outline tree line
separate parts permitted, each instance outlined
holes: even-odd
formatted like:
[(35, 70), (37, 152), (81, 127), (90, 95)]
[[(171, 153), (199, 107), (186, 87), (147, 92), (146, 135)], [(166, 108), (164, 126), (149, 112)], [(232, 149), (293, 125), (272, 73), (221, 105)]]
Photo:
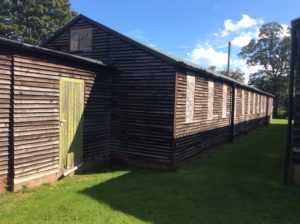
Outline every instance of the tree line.
[(70, 4), (69, 0), (0, 0), (0, 36), (6, 38), (20, 41), (35, 45), (39, 45), (43, 41), (50, 37), (54, 32), (63, 26), (76, 16), (76, 12), (70, 9), (71, 4)]

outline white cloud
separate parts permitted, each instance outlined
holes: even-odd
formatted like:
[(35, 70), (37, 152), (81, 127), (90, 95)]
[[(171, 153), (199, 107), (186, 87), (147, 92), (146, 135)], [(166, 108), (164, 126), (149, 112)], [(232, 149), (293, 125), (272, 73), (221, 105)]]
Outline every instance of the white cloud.
[(254, 19), (249, 16), (245, 14), (243, 14), (241, 20), (234, 22), (230, 19), (225, 20), (224, 23), (224, 29), (220, 32), (216, 33), (217, 37), (218, 36), (224, 37), (229, 35), (230, 33), (235, 32), (242, 30), (248, 29), (252, 27), (256, 27), (258, 25), (263, 23), (263, 20), (258, 19)]
[(221, 67), (227, 64), (227, 53), (225, 53), (221, 51), (216, 51), (213, 47), (209, 46), (205, 46), (199, 45), (187, 54), (190, 60), (196, 63), (209, 66), (214, 65), (218, 67)]
[(231, 64), (231, 69), (239, 68), (244, 71), (247, 77), (245, 78), (247, 79), (249, 74), (257, 71), (260, 67), (254, 66), (249, 67), (246, 65), (246, 61), (237, 57), (237, 53), (239, 52), (241, 47), (245, 46), (249, 43), (251, 39), (254, 39), (258, 38), (259, 28), (263, 22), (263, 20), (256, 18), (252, 18), (244, 13), (239, 21), (234, 21), (230, 19), (225, 20), (223, 30), (220, 30), (217, 32), (209, 39), (205, 42), (202, 41), (191, 50), (187, 53), (188, 59), (200, 65), (209, 67), (213, 65), (217, 67), (218, 71), (224, 69), (227, 65), (227, 46), (228, 40), (231, 40), (232, 45)]
[(283, 29), (283, 34), (281, 36), (282, 38), (288, 36), (290, 36), (290, 30), (287, 24), (281, 24), (281, 25)]
[[(193, 48), (187, 49), (188, 53), (187, 54), (188, 58), (187, 59), (195, 63), (206, 67), (213, 66), (213, 65), (217, 67), (217, 70), (223, 70), (227, 65), (227, 44), (230, 39), (232, 44), (231, 55), (231, 59), (230, 61), (231, 65), (231, 69), (240, 68), (246, 75), (246, 83), (249, 79), (249, 75), (254, 73), (259, 70), (264, 69), (260, 66), (249, 66), (246, 64), (246, 60), (239, 58), (237, 54), (240, 52), (240, 48), (245, 46), (249, 43), (251, 39), (257, 39), (259, 34), (259, 29), (264, 22), (264, 21), (258, 18), (252, 18), (248, 15), (244, 14), (239, 21), (234, 21), (230, 19), (225, 20), (223, 29), (219, 29), (216, 33), (212, 33), (208, 39), (206, 40), (199, 41), (197, 45)], [(284, 31), (281, 37), (291, 35), (287, 24), (281, 24)]]
[(152, 43), (147, 43), (146, 45), (150, 47), (151, 48), (158, 48), (156, 44)]
[(238, 47), (242, 47), (248, 44), (252, 38), (252, 35), (247, 35), (249, 34), (242, 33), (242, 34), (234, 38), (234, 39), (230, 42), (234, 45)]
[(256, 31), (244, 32), (243, 32), (237, 36), (233, 37), (232, 41), (230, 42), (235, 46), (240, 47), (240, 48), (247, 45), (250, 41), (250, 40), (254, 38), (254, 39), (258, 38), (258, 33), (259, 35), (258, 28)]
[[(227, 57), (227, 53), (220, 51), (215, 50), (212, 46), (206, 45), (208, 46), (199, 45), (198, 46), (188, 53), (188, 60), (203, 66), (208, 67), (213, 65), (217, 67), (217, 70), (222, 70), (222, 69), (226, 68), (228, 59)], [(235, 69), (238, 68), (242, 70), (245, 74), (246, 83), (247, 83), (249, 79), (249, 75), (256, 72), (263, 68), (260, 66), (250, 66), (250, 67), (246, 64), (246, 60), (237, 58), (232, 58), (230, 61), (230, 65), (231, 69)]]
[(229, 19), (225, 20), (224, 25), (225, 29), (229, 31), (236, 31), (242, 29), (248, 28), (256, 25), (257, 24), (257, 20), (253, 19), (249, 16), (245, 14), (243, 14), (242, 17), (243, 18), (236, 23)]

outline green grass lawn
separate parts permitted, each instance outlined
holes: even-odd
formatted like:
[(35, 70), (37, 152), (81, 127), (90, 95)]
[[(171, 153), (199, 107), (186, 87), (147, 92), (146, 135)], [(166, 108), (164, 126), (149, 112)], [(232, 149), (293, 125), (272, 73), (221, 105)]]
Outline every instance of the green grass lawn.
[(100, 223), (121, 223), (188, 224), (192, 223), (207, 224), (220, 224), (224, 223), (233, 224), (286, 224), (300, 224), (300, 189), (282, 185), (283, 156), (285, 144), (286, 120), (274, 120), (273, 124), (266, 128), (263, 127), (237, 139), (234, 144), (224, 144), (212, 151), (196, 158), (183, 165), (178, 171), (158, 172), (132, 169), (116, 166), (111, 166), (73, 177), (66, 178), (54, 185), (45, 185), (37, 189), (16, 193), (8, 193), (0, 196), (0, 223)]

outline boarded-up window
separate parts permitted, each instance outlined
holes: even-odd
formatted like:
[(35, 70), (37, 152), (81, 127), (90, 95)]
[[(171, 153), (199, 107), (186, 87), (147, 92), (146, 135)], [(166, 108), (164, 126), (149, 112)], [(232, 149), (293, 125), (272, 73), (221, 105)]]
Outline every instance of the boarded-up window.
[(248, 116), (250, 113), (250, 109), (251, 109), (250, 105), (251, 101), (251, 93), (252, 92), (248, 91), (248, 98), (247, 111)]
[(222, 118), (226, 118), (227, 108), (227, 85), (223, 84), (223, 91), (222, 106)]
[(256, 109), (256, 113), (259, 113), (260, 97), (260, 95), (257, 95)]
[(265, 112), (268, 112), (269, 108), (268, 107), (269, 100), (268, 102), (268, 97), (266, 97), (265, 104)]
[(210, 120), (214, 119), (213, 118), (213, 110), (214, 94), (214, 83), (212, 81), (208, 81), (208, 115), (207, 119)]
[(264, 108), (264, 96), (261, 96), (261, 102), (260, 113), (263, 113), (264, 110), (263, 106)]
[(253, 108), (251, 109), (253, 109), (252, 113), (255, 114), (256, 112), (256, 95), (257, 94), (253, 93)]
[(237, 97), (238, 91), (235, 87), (233, 91), (234, 91), (234, 117), (238, 116), (237, 115), (237, 108), (236, 110), (237, 106)]
[(261, 109), (261, 113), (264, 113), (265, 111), (265, 98), (263, 95), (262, 97), (261, 106), (262, 104)]
[(241, 104), (242, 110), (242, 115), (245, 115), (245, 97), (244, 90), (242, 90), (242, 97), (241, 95), (242, 100), (241, 98), (241, 102), (242, 106)]
[(186, 98), (186, 122), (192, 122), (194, 119), (194, 109), (195, 99), (195, 77), (193, 76), (188, 75), (187, 77), (187, 81)]
[(259, 104), (258, 113), (261, 113), (262, 105), (262, 96), (260, 94)]
[(70, 52), (79, 51), (91, 50), (92, 48), (92, 29), (79, 29), (75, 30), (71, 30), (70, 35)]

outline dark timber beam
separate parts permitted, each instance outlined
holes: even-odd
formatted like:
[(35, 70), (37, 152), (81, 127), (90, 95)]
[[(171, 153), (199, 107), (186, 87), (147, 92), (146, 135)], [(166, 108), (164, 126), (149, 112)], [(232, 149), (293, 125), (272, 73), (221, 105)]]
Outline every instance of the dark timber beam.
[(293, 110), (294, 108), (294, 95), (293, 97), (294, 89), (294, 77), (295, 63), (297, 52), (297, 43), (298, 33), (296, 28), (292, 26), (291, 33), (292, 38), (292, 42), (290, 66), (290, 70), (289, 89), (289, 96), (288, 117), (288, 126), (287, 131), (286, 148), (285, 152), (284, 171), (284, 175), (283, 180), (285, 185), (289, 184), (289, 173), (290, 169), (291, 151), (292, 131)]

